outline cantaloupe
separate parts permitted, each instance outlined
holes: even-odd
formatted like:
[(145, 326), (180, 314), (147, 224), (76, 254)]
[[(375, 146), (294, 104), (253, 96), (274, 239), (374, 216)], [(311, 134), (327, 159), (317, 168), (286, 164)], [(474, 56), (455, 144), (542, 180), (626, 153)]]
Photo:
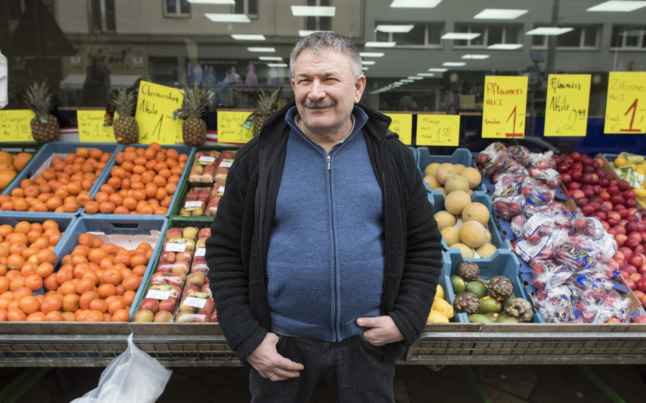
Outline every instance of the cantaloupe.
[(465, 206), (462, 212), (462, 221), (467, 222), (465, 221), (473, 220), (477, 221), (486, 226), (488, 224), (490, 216), (489, 210), (484, 204), (477, 202), (472, 202)]
[(476, 168), (470, 167), (466, 167), (458, 174), (466, 178), (469, 184), (469, 187), (472, 189), (480, 185), (482, 178), (480, 173)]
[(430, 189), (437, 189), (441, 187), (441, 186), (435, 177), (431, 175), (425, 175), (423, 179), (424, 182), (429, 184)]
[(471, 198), (466, 191), (457, 190), (447, 194), (445, 198), (445, 209), (450, 213), (458, 216), (462, 214), (463, 209), (471, 202)]
[(477, 254), (482, 258), (489, 258), (495, 254), (497, 250), (497, 248), (492, 244), (488, 242), (483, 244), (483, 245), (476, 249)]
[(450, 163), (441, 163), (434, 174), (436, 178), (440, 184), (444, 185), (448, 178), (452, 176), (457, 174), (454, 166)]
[(443, 228), (441, 231), (442, 236), (446, 243), (449, 247), (455, 244), (460, 242), (459, 231), (459, 229), (454, 226), (450, 226)]
[(446, 211), (439, 211), (434, 216), (436, 220), (438, 225), (438, 228), (441, 232), (444, 228), (448, 227), (453, 226), (456, 224), (456, 220), (455, 216), (450, 213)]
[(454, 248), (459, 249), (461, 254), (463, 258), (473, 258), (474, 254), (473, 249), (466, 245), (462, 243), (456, 243), (451, 246), (451, 248)]
[(461, 174), (459, 173), (466, 167), (462, 164), (461, 164), (457, 163), (459, 164), (454, 164), (454, 168), (455, 168), (457, 174)]
[(491, 239), (491, 235), (487, 229), (480, 223), (474, 220), (464, 222), (460, 227), (459, 232), (460, 239), (463, 243), (472, 248), (477, 248), (490, 241)]
[(468, 191), (469, 189), (469, 184), (466, 178), (460, 175), (455, 175), (448, 178), (444, 185), (444, 189), (445, 189), (447, 194), (457, 190)]

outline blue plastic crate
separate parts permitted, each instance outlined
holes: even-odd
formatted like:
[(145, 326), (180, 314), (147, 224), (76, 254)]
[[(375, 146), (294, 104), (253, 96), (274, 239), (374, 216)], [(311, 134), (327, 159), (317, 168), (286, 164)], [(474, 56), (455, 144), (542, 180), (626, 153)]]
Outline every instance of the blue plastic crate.
[[(474, 192), (470, 199), (474, 202), (479, 202), (485, 205), (489, 210), (490, 216), (487, 228), (491, 234), (491, 243), (500, 250), (512, 250), (510, 241), (503, 237), (495, 224), (491, 201), (490, 197), (488, 195), (478, 192)], [(444, 198), (442, 194), (438, 193), (429, 193), (429, 199), (436, 212), (444, 210)], [(446, 242), (442, 240), (444, 246), (447, 247)], [(476, 259), (479, 261), (483, 259)], [(496, 257), (495, 253), (493, 257)]]
[[(181, 184), (187, 181), (188, 173), (190, 169), (190, 160), (191, 162), (196, 148), (183, 145), (161, 145), (162, 148), (167, 149), (175, 149), (181, 154), (187, 154), (188, 158), (176, 190), (166, 213), (163, 217), (167, 217), (170, 215), (172, 206), (174, 206), (178, 197), (181, 197), (179, 190)], [(116, 163), (113, 157), (104, 170), (105, 176), (103, 174), (89, 193), (93, 200), (94, 197), (99, 190), (101, 185), (105, 184), (111, 176), (110, 170)], [(161, 215), (150, 215), (134, 214), (130, 215), (118, 214), (90, 214), (86, 213), (84, 208), (80, 208), (80, 214), (83, 216), (98, 217), (104, 219), (110, 219), (113, 217), (131, 217), (148, 218), (161, 217)], [(131, 144), (130, 146), (137, 148), (147, 148), (148, 144)], [(126, 146), (120, 146), (120, 147), (115, 153), (115, 154), (124, 150)]]
[(13, 226), (22, 221), (26, 221), (30, 223), (42, 223), (48, 220), (53, 220), (59, 224), (59, 229), (62, 233), (62, 235), (54, 250), (57, 256), (57, 264), (62, 256), (63, 245), (67, 243), (71, 235), (71, 230), (68, 231), (73, 225), (77, 218), (73, 214), (50, 213), (30, 213), (7, 211), (3, 211), (0, 217), (0, 225), (4, 225), (7, 224)]
[[(528, 296), (521, 282), (519, 271), (520, 264), (516, 255), (510, 251), (500, 251), (490, 259), (482, 261), (478, 260), (477, 263), (480, 269), (480, 277), (487, 280), (493, 277), (501, 275), (507, 277), (513, 284), (515, 296), (526, 300), (533, 304), (533, 302)], [(458, 250), (450, 250), (443, 269), (446, 278), (445, 281), (450, 285), (450, 276), (457, 275), (457, 268), (459, 264), (466, 260), (473, 260), (471, 259), (464, 259)], [(541, 315), (534, 308), (534, 318), (532, 323), (546, 323)], [(468, 323), (468, 315), (464, 313), (456, 313), (459, 322)]]
[[(61, 250), (61, 257), (71, 253), (76, 245), (78, 244), (77, 240), (79, 235), (86, 232), (98, 235), (106, 235), (108, 238), (108, 242), (124, 245), (125, 249), (135, 249), (139, 242), (127, 238), (134, 235), (145, 235), (149, 236), (148, 241), (153, 247), (153, 257), (157, 254), (161, 246), (160, 238), (167, 225), (167, 218), (159, 216), (152, 218), (137, 216), (122, 216), (111, 217), (107, 220), (101, 217), (85, 216), (80, 216), (66, 232), (67, 239)], [(154, 257), (148, 263), (140, 285), (137, 291), (134, 301), (137, 301), (143, 291), (143, 286), (148, 280), (154, 266)], [(130, 317), (134, 317), (134, 309), (136, 304), (134, 302), (130, 309)], [(117, 237), (121, 235), (126, 237)]]

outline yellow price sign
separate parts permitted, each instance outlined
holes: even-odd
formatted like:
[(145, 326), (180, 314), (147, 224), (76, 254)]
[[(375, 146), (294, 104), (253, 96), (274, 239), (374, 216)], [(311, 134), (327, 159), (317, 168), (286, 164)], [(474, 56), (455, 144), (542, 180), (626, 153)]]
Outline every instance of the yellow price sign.
[(181, 108), (184, 92), (183, 90), (156, 84), (141, 80), (138, 95), (136, 114), (139, 130), (139, 143), (148, 144), (155, 142), (162, 144), (174, 144), (182, 141), (182, 119), (173, 120), (172, 114), (176, 110)]
[(400, 114), (396, 113), (388, 114), (384, 114), (388, 116), (392, 119), (392, 121), (388, 129), (398, 134), (400, 139), (404, 144), (408, 145), (412, 145), (412, 114)]
[(250, 111), (245, 112), (235, 111), (217, 111), (217, 128), (218, 142), (225, 143), (245, 143), (252, 139), (253, 136), (252, 129), (248, 129), (243, 126), (246, 120), (252, 112)]
[(610, 72), (607, 95), (606, 110), (604, 129), (604, 134), (642, 134), (646, 133), (646, 72)]
[(482, 138), (523, 138), (525, 129), (527, 92), (528, 84), (528, 77), (524, 76), (485, 76), (485, 88), (483, 112)]
[(35, 114), (30, 110), (4, 110), (0, 112), (0, 141), (5, 142), (30, 142), (34, 141), (32, 135), (30, 123)]
[(458, 115), (436, 115), (425, 114), (421, 115), (417, 115), (417, 136), (416, 145), (421, 146), (459, 146), (459, 140), (460, 118)]
[(550, 74), (548, 78), (548, 83), (546, 103), (544, 137), (581, 137), (586, 136), (590, 93), (591, 75), (587, 74), (575, 75), (577, 74)]
[(77, 118), (79, 134), (79, 140), (82, 142), (116, 142), (112, 126), (104, 126), (105, 116), (106, 112), (101, 110), (77, 110)]

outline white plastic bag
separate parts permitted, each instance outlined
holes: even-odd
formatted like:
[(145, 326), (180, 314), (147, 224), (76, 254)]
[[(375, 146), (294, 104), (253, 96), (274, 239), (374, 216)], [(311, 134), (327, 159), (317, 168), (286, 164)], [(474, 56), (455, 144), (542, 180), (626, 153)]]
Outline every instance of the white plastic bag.
[(133, 333), (128, 336), (128, 346), (126, 350), (112, 361), (101, 374), (98, 386), (83, 396), (72, 401), (72, 403), (123, 403), (134, 402), (141, 403), (154, 402), (162, 394), (173, 371), (165, 368), (155, 359), (137, 347), (133, 341)]

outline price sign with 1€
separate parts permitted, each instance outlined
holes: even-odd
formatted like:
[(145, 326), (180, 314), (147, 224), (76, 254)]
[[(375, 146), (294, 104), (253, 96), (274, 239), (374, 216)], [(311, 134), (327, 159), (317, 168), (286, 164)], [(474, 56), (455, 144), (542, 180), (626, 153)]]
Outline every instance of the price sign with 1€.
[(0, 111), (0, 141), (5, 142), (29, 142), (34, 141), (31, 132), (31, 121), (35, 116), (34, 112), (28, 110), (4, 110)]
[(642, 134), (646, 133), (646, 72), (610, 72), (608, 85), (604, 131), (605, 134)]
[(184, 91), (179, 89), (174, 88), (143, 81), (140, 82), (139, 93), (137, 101), (136, 118), (139, 129), (139, 143), (144, 144), (148, 144), (155, 142), (162, 144), (174, 144), (178, 141), (182, 142), (182, 119), (173, 120), (173, 111), (181, 108), (183, 99)]
[(417, 116), (417, 136), (416, 145), (421, 146), (459, 146), (459, 137), (460, 117), (457, 115), (439, 115), (421, 114)]
[(485, 76), (485, 88), (483, 114), (482, 135), (483, 138), (523, 138), (525, 129), (528, 80), (528, 76)]

